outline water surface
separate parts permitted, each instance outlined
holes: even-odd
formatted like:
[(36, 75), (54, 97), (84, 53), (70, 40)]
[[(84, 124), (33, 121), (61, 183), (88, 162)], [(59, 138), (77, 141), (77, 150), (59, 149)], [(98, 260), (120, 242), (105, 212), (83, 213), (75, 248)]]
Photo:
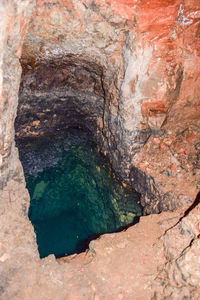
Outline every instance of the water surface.
[(41, 258), (53, 253), (57, 257), (80, 252), (84, 250), (88, 239), (93, 235), (109, 232), (113, 232), (136, 221), (136, 216), (142, 215), (142, 210), (139, 204), (139, 195), (128, 186), (124, 187), (116, 176), (107, 160), (101, 155), (96, 146), (92, 143), (83, 135), (81, 139), (75, 132), (64, 139), (32, 139), (21, 141), (18, 145), (20, 152), (20, 158), (24, 167), (27, 186), (30, 194), (31, 200), (29, 212), (29, 217), (34, 227), (36, 233), (38, 248)]

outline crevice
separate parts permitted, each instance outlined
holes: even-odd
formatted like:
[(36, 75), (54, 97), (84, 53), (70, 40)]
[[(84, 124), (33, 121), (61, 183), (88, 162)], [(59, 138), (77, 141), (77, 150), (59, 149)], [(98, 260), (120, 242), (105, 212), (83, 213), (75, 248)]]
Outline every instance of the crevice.
[(192, 205), (185, 211), (184, 215), (180, 220), (180, 221), (185, 217), (196, 207), (197, 207), (200, 202), (200, 193), (199, 191)]
[(185, 217), (189, 215), (192, 210), (199, 205), (200, 201), (200, 193), (199, 191), (192, 205), (185, 211), (183, 216), (171, 227), (166, 230), (164, 234), (164, 235), (173, 228), (177, 226)]

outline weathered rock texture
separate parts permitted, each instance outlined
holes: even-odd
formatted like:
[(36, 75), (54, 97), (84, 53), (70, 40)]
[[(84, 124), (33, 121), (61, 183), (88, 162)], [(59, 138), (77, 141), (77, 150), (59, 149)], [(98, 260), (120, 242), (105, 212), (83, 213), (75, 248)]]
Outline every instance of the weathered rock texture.
[(102, 70), (95, 64), (89, 64), (84, 61), (77, 61), (72, 56), (64, 61), (41, 64), (32, 71), (29, 70), (22, 78), (22, 82), (19, 94), (20, 104), (18, 111), (18, 116), (16, 120), (16, 135), (21, 138), (32, 135), (41, 136), (52, 136), (64, 134), (69, 127), (80, 128), (90, 132), (90, 136), (94, 139), (97, 144), (102, 145), (102, 139), (100, 134), (102, 121), (104, 112), (104, 93), (101, 82)]
[[(123, 250), (117, 251), (117, 242), (112, 244), (116, 255), (112, 256), (112, 247), (100, 244), (101, 254), (93, 260), (78, 264), (75, 269), (72, 263), (59, 265), (52, 257), (39, 261), (33, 231), (27, 217), (29, 201), (14, 140), (14, 122), (17, 108), (20, 77), (21, 81), (18, 116), (16, 122), (16, 129), (18, 137), (33, 134), (40, 135), (72, 126), (83, 127), (88, 130), (111, 161), (115, 170), (142, 195), (141, 200), (146, 213), (159, 212), (163, 210), (171, 210), (193, 203), (200, 186), (200, 91), (199, 87), (200, 59), (200, 4), (198, 0), (133, 1), (123, 0), (24, 0), (6, 0), (0, 2), (0, 183), (1, 191), (0, 195), (1, 253), (0, 262), (2, 299), (119, 299), (151, 299), (151, 293), (147, 286), (155, 285), (154, 299), (198, 299), (199, 265), (199, 230), (198, 207), (179, 222), (176, 212), (176, 226), (169, 221), (150, 243), (152, 247), (159, 235), (163, 236), (160, 246), (164, 271), (157, 276), (157, 266), (162, 264), (159, 260), (157, 264), (151, 266), (153, 275), (149, 277), (143, 263), (137, 270), (138, 277), (131, 280), (131, 268), (127, 265), (121, 266), (119, 257), (125, 257), (124, 261), (130, 262), (137, 257), (138, 246), (130, 241), (141, 233), (137, 227), (131, 228), (129, 232), (114, 235), (114, 240), (126, 241), (128, 246), (121, 246)], [(151, 215), (138, 228), (144, 224), (147, 231), (146, 242), (150, 241)], [(153, 247), (151, 256), (146, 252), (149, 261), (158, 254)], [(160, 228), (159, 221), (161, 216), (154, 216), (156, 228)], [(106, 236), (107, 242), (111, 244), (112, 236)], [(190, 235), (184, 226), (189, 226)], [(154, 283), (155, 277), (162, 279)], [(20, 57), (23, 71), (21, 76)], [(42, 288), (37, 292), (38, 284)], [(138, 287), (139, 294), (134, 294)], [(177, 245), (173, 247), (173, 239)], [(144, 239), (140, 247), (144, 247)]]
[(123, 179), (132, 184), (142, 195), (142, 202), (147, 213), (171, 209), (193, 201), (198, 191), (198, 154), (195, 147), (199, 140), (199, 86), (198, 82), (199, 70), (199, 4), (194, 1), (171, 1), (149, 2), (143, 1), (132, 3), (121, 1), (55, 1), (39, 1), (24, 39), (21, 60), (23, 71), (21, 82), (18, 117), (16, 123), (17, 134), (23, 136), (33, 134), (43, 134), (73, 126), (85, 127), (97, 141), (104, 152), (112, 162), (115, 169)]

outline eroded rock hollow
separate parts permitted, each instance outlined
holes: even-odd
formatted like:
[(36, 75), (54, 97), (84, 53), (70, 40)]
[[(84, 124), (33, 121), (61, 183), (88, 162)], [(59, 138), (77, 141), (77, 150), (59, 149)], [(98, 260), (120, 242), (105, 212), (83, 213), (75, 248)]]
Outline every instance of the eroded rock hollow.
[[(0, 3), (0, 23), (1, 27), (0, 48), (0, 202), (1, 233), (0, 247), (1, 299), (75, 299), (75, 295), (81, 299), (187, 299), (198, 299), (199, 279), (199, 218), (200, 145), (200, 101), (199, 75), (200, 71), (200, 13), (200, 6), (197, 0), (136, 1), (110, 0), (105, 1), (73, 0), (25, 0), (7, 1)], [(126, 232), (103, 237), (91, 244), (87, 255), (57, 261), (51, 256), (40, 262), (36, 245), (34, 231), (28, 219), (29, 196), (25, 186), (25, 181), (15, 142), (21, 138), (58, 134), (72, 127), (86, 130), (112, 164), (114, 169), (122, 181), (132, 186), (140, 195), (145, 214), (168, 212), (141, 218), (141, 222)], [(37, 282), (41, 283), (41, 292), (36, 291)], [(128, 283), (131, 277), (136, 282), (130, 287)], [(122, 279), (124, 270), (129, 280)], [(128, 268), (133, 262), (135, 270)], [(132, 242), (137, 239), (137, 248)], [(196, 265), (192, 273), (193, 260)], [(119, 257), (125, 257), (121, 263)], [(31, 282), (27, 287), (26, 280)]]

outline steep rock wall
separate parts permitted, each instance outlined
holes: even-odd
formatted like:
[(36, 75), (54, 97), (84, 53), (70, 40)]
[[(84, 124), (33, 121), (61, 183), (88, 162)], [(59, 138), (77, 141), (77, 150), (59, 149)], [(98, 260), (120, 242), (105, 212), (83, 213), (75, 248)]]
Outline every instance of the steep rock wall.
[(15, 133), (14, 130), (14, 121), (16, 114), (19, 84), (20, 84), (21, 70), (19, 59), (21, 55), (21, 50), (23, 38), (31, 17), (35, 3), (35, 1), (28, 1), (24, 2), (14, 1), (3, 1), (0, 5), (1, 32), (0, 43), (0, 97), (0, 112), (1, 116), (0, 121), (0, 185), (2, 189), (8, 180), (12, 178), (17, 170), (15, 163), (17, 160), (17, 155), (15, 147), (14, 138)]
[[(198, 0), (173, 1), (124, 1), (120, 0), (94, 1), (53, 1), (12, 0), (0, 2), (0, 136), (0, 221), (1, 225), (0, 240), (0, 268), (1, 278), (0, 291), (2, 299), (76, 299), (142, 299), (173, 299), (198, 299), (199, 291), (199, 206), (184, 217), (185, 206), (180, 213), (170, 213), (144, 217), (135, 229), (131, 228), (127, 233), (121, 233), (102, 238), (97, 243), (97, 250), (93, 245), (82, 261), (82, 257), (70, 258), (67, 264), (58, 264), (52, 257), (39, 261), (33, 229), (27, 217), (29, 198), (25, 185), (23, 174), (14, 141), (14, 120), (16, 115), (18, 92), (20, 83), (21, 69), (19, 61), (20, 56), (22, 66), (28, 66), (28, 72), (24, 71), (22, 77), (25, 84), (29, 74), (32, 79), (39, 66), (68, 58), (73, 52), (76, 66), (84, 61), (91, 66), (98, 66), (103, 91), (104, 113), (95, 128), (101, 132), (102, 149), (112, 162), (115, 169), (142, 194), (142, 201), (147, 213), (170, 209), (193, 202), (199, 189), (199, 71), (199, 33), (200, 9)], [(136, 294), (138, 285), (143, 288)], [(140, 248), (135, 247), (135, 239)]]
[[(34, 105), (36, 106), (41, 96), (44, 104), (49, 89), (54, 96), (50, 97), (46, 106), (53, 116), (56, 111), (54, 100), (59, 98), (60, 110), (65, 107), (62, 103), (64, 97), (63, 92), (58, 96), (59, 82), (63, 81), (65, 89), (64, 93), (82, 90), (97, 94), (102, 98), (90, 100), (86, 106), (96, 108), (95, 114), (83, 120), (92, 119), (92, 123), (88, 120), (88, 127), (93, 128), (93, 134), (98, 141), (102, 150), (109, 158), (121, 178), (131, 184), (142, 196), (142, 203), (147, 213), (176, 208), (186, 203), (191, 203), (197, 194), (199, 170), (198, 164), (199, 118), (199, 86), (198, 79), (200, 67), (199, 62), (199, 4), (194, 1), (162, 1), (156, 2), (103, 1), (38, 1), (37, 8), (24, 39), (21, 61), (24, 68), (22, 79), (21, 100), (19, 106), (19, 124), (22, 122), (20, 118), (20, 109), (24, 119), (24, 127), (28, 126), (26, 134), (38, 134), (39, 130), (45, 127), (42, 122), (38, 125), (41, 114), (32, 116), (32, 124), (25, 118), (25, 114), (30, 115)], [(83, 105), (82, 115), (88, 114), (84, 112), (84, 98), (80, 103), (71, 101), (73, 107), (77, 106), (79, 111)], [(79, 65), (86, 74), (80, 79), (72, 74), (81, 73)], [(47, 74), (48, 65), (53, 63), (52, 71)], [(34, 91), (36, 97), (27, 92), (27, 89)], [(74, 81), (68, 78), (76, 78), (77, 82), (73, 87)], [(49, 121), (49, 129), (55, 122)], [(88, 80), (86, 76), (90, 76), (93, 83)], [(68, 117), (69, 123), (76, 123)], [(46, 79), (48, 88), (43, 86)], [(76, 98), (82, 98), (79, 92)], [(29, 109), (25, 102), (30, 102)], [(91, 99), (91, 94), (85, 94)], [(59, 74), (55, 75), (54, 68)], [(68, 112), (73, 111), (69, 106)], [(100, 95), (97, 91), (99, 85)], [(27, 111), (22, 111), (25, 106)], [(99, 109), (97, 103), (101, 103)]]

